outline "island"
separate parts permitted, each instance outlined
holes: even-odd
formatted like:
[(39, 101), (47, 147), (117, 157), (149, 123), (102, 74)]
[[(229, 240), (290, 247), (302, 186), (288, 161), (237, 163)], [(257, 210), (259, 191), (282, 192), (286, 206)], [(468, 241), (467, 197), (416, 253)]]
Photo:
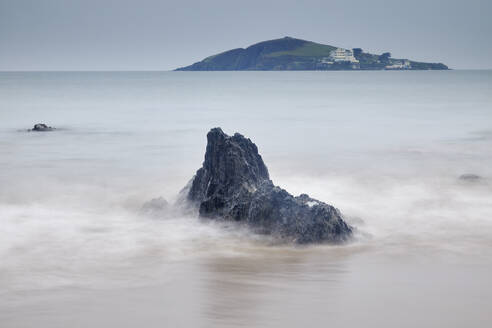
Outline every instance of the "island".
[(391, 58), (391, 53), (386, 52), (379, 55), (367, 53), (360, 48), (347, 49), (289, 37), (284, 38), (260, 42), (245, 48), (232, 49), (206, 58), (189, 66), (179, 68), (175, 71), (232, 71), (255, 70), (263, 71), (302, 70), (448, 70), (448, 66), (441, 63), (429, 63), (413, 61), (408, 59)]

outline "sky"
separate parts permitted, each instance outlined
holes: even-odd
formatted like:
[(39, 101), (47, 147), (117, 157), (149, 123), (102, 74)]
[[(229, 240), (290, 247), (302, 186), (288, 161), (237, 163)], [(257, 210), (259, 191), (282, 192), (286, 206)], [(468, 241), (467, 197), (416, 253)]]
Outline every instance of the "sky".
[(455, 69), (492, 69), (492, 0), (409, 0), (405, 1), (361, 0), (252, 0), (248, 1), (222, 0), (193, 1), (121, 0), (0, 0), (0, 70), (168, 70), (191, 64), (213, 54), (234, 48), (245, 47), (260, 41), (289, 36), (346, 48), (359, 47), (370, 53), (392, 52), (393, 57), (432, 62), (442, 62)]

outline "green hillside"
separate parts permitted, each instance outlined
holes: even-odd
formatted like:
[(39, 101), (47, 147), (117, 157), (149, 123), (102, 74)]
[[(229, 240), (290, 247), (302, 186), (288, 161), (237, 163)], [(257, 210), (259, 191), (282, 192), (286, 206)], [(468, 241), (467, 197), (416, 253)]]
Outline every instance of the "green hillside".
[(336, 47), (321, 44), (313, 42), (306, 42), (305, 44), (295, 49), (291, 50), (279, 51), (267, 54), (265, 55), (268, 57), (291, 56), (312, 57), (324, 57), (329, 56), (332, 51), (336, 49)]

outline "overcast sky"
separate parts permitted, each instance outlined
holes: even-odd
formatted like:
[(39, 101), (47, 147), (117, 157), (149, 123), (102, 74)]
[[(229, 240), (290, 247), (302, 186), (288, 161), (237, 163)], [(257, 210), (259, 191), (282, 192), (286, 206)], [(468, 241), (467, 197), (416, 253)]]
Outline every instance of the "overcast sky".
[(453, 68), (492, 68), (492, 0), (413, 0), (404, 1), (370, 0), (273, 0), (209, 0), (205, 1), (181, 0), (177, 1), (135, 0), (0, 0), (0, 70), (167, 70), (193, 63), (209, 55), (233, 48), (244, 47), (263, 40), (289, 36), (347, 48), (360, 47), (371, 53), (391, 52), (393, 56), (425, 61), (442, 62)]

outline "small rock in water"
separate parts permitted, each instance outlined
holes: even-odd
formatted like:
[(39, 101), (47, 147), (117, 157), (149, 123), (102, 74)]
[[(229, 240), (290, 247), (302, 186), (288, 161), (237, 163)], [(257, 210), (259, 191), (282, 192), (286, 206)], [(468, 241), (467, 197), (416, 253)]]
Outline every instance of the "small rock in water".
[(43, 132), (52, 131), (56, 129), (54, 128), (49, 126), (43, 123), (39, 123), (34, 125), (33, 129), (29, 130), (30, 131)]
[(463, 175), (459, 176), (459, 179), (465, 181), (471, 181), (469, 182), (481, 180), (482, 178), (481, 176), (474, 174), (461, 174)]
[(207, 135), (208, 141), (203, 165), (182, 192), (187, 202), (198, 209), (200, 217), (214, 219), (233, 221), (246, 224), (254, 231), (265, 234), (269, 234), (301, 244), (328, 242), (332, 243), (346, 241), (352, 234), (352, 229), (343, 219), (339, 210), (332, 206), (312, 198), (305, 194), (295, 197), (279, 187), (274, 185), (269, 178), (268, 170), (258, 152), (256, 145), (249, 139), (237, 133), (232, 136), (228, 136), (219, 128), (214, 128)]

